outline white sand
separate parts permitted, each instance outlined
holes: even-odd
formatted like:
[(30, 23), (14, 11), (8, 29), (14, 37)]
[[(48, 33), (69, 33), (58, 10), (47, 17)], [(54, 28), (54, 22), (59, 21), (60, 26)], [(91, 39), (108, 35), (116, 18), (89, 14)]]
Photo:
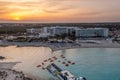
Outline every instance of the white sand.
[(12, 69), (12, 67), (18, 63), (20, 62), (1, 62), (0, 64), (0, 68), (8, 69)]

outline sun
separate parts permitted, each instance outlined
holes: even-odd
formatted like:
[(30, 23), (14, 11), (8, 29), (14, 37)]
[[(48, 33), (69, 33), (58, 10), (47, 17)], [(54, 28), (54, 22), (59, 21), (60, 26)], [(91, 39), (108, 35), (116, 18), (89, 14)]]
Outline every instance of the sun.
[(20, 17), (16, 17), (12, 19), (18, 21), (22, 19)]

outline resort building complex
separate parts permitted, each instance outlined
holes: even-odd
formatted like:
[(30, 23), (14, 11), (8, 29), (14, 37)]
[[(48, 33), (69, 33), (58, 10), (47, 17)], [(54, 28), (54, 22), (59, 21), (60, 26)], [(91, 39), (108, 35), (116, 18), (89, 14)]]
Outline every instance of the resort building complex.
[(66, 36), (70, 36), (73, 35), (77, 38), (82, 38), (97, 37), (108, 37), (109, 33), (109, 32), (108, 28), (86, 28), (82, 29), (77, 27), (72, 27), (60, 26), (56, 26), (54, 27), (50, 27), (36, 28), (27, 29), (27, 33), (33, 34), (37, 34), (39, 37), (43, 37), (54, 36), (52, 37), (65, 34)]

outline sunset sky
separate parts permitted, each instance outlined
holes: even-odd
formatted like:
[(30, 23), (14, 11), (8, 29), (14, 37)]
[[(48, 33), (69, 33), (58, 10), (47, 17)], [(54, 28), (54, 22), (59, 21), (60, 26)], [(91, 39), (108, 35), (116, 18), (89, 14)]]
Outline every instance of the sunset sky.
[(0, 0), (0, 22), (10, 22), (8, 21), (15, 22), (22, 22), (26, 21), (35, 22), (120, 22), (120, 0)]

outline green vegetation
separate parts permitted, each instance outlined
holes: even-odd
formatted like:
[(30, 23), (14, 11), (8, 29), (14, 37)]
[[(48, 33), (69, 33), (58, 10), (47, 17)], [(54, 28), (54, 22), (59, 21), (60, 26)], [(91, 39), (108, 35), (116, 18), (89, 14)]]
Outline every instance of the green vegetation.
[(2, 60), (6, 58), (2, 56), (1, 57), (0, 55), (0, 60)]
[(30, 40), (30, 38), (26, 41), (31, 42), (36, 42), (43, 41), (41, 42), (48, 41), (48, 38), (31, 38)]
[(8, 34), (9, 34), (21, 32), (26, 32), (26, 27), (21, 27), (23, 28), (19, 27), (0, 27), (0, 34), (5, 34), (3, 33)]
[(8, 41), (13, 42), (27, 42), (29, 40), (26, 38), (22, 37), (18, 37), (14, 39), (7, 39)]
[(76, 40), (75, 33), (76, 32), (73, 32), (69, 34), (64, 33), (60, 35), (56, 35), (54, 38), (58, 40), (60, 39), (65, 40), (67, 38), (74, 41)]

